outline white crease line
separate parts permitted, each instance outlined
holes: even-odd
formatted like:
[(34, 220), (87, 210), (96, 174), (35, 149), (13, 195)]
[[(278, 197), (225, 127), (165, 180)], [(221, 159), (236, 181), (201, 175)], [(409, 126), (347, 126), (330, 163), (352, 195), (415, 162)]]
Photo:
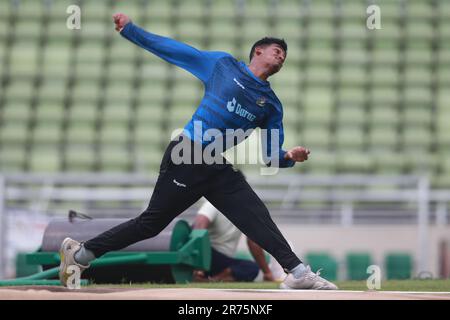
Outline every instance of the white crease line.
[(441, 294), (450, 295), (450, 292), (428, 292), (406, 291), (392, 291), (370, 290), (364, 291), (342, 290), (309, 290), (287, 289), (206, 289), (208, 290), (223, 291), (227, 291), (258, 292), (286, 292), (290, 293), (299, 292), (313, 292), (318, 293), (316, 292), (339, 293), (379, 293), (400, 294)]

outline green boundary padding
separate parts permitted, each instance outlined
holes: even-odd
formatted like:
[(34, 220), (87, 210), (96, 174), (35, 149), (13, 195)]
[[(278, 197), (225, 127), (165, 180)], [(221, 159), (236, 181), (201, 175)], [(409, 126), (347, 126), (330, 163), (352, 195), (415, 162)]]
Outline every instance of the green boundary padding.
[(369, 252), (353, 252), (351, 253), (347, 253), (346, 258), (347, 268), (347, 272), (348, 280), (365, 280), (370, 276), (367, 272), (367, 268), (372, 264), (372, 258)]
[(386, 276), (388, 280), (397, 279), (401, 280), (406, 279), (410, 279), (412, 274), (413, 262), (412, 256), (408, 253), (396, 252), (393, 252), (386, 254), (385, 259)]
[(26, 257), (27, 253), (23, 252), (19, 252), (16, 254), (15, 265), (16, 277), (20, 278), (35, 274), (42, 271), (42, 270), (41, 266), (35, 265), (31, 265), (26, 262)]
[(329, 280), (337, 280), (338, 269), (338, 265), (337, 261), (334, 257), (329, 254), (325, 252), (310, 252), (305, 255), (305, 260), (310, 266), (313, 272), (317, 272), (320, 268), (320, 275)]

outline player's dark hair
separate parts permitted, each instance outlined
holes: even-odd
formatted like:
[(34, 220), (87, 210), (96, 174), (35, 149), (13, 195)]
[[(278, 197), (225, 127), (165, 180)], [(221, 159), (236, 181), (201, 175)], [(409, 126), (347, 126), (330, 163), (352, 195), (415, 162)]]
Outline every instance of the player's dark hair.
[(256, 47), (265, 46), (267, 46), (273, 44), (277, 44), (281, 47), (282, 47), (285, 52), (286, 55), (287, 53), (287, 44), (284, 39), (282, 39), (271, 37), (265, 37), (261, 39), (254, 43), (251, 49), (249, 57), (250, 61), (252, 60), (255, 50)]

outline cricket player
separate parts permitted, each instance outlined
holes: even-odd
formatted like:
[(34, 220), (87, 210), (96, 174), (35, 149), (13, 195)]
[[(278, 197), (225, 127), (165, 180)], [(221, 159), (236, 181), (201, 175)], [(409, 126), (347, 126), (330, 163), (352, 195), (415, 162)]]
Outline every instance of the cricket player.
[[(250, 239), (273, 256), (286, 271), (288, 275), (280, 286), (287, 289), (338, 289), (335, 285), (316, 274), (297, 257), (273, 221), (266, 207), (240, 173), (221, 156), (221, 152), (246, 138), (251, 130), (257, 127), (266, 130), (267, 134), (263, 142), (263, 156), (267, 166), (285, 168), (292, 167), (295, 163), (307, 160), (310, 152), (307, 148), (298, 146), (286, 151), (281, 148), (284, 140), (282, 123), (283, 111), (281, 103), (271, 88), (268, 78), (280, 71), (286, 58), (287, 46), (284, 40), (275, 38), (262, 38), (251, 47), (249, 64), (237, 60), (229, 53), (214, 51), (202, 51), (175, 40), (147, 32), (132, 22), (127, 15), (119, 13), (113, 15), (116, 30), (125, 38), (166, 61), (190, 72), (204, 84), (205, 93), (197, 109), (184, 128), (183, 133), (169, 143), (162, 160), (157, 181), (147, 209), (139, 216), (115, 227), (83, 243), (67, 238), (63, 242), (60, 250), (61, 262), (59, 275), (62, 284), (66, 286), (70, 276), (67, 272), (68, 266), (75, 265), (82, 271), (89, 267), (91, 261), (110, 251), (119, 250), (139, 241), (156, 236), (177, 216), (200, 199), (204, 197)], [(234, 135), (239, 129), (244, 135)]]

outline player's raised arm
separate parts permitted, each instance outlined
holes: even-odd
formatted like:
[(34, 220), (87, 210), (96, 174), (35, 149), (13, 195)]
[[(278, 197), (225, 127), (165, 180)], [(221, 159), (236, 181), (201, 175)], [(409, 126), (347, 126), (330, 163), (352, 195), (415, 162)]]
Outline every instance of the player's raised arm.
[(218, 59), (228, 55), (227, 53), (214, 51), (202, 51), (186, 44), (173, 39), (157, 35), (144, 30), (133, 23), (127, 15), (121, 13), (113, 14), (113, 19), (116, 26), (115, 29), (124, 37), (139, 46), (149, 51), (170, 63), (174, 64), (188, 71), (204, 82), (208, 80)]

